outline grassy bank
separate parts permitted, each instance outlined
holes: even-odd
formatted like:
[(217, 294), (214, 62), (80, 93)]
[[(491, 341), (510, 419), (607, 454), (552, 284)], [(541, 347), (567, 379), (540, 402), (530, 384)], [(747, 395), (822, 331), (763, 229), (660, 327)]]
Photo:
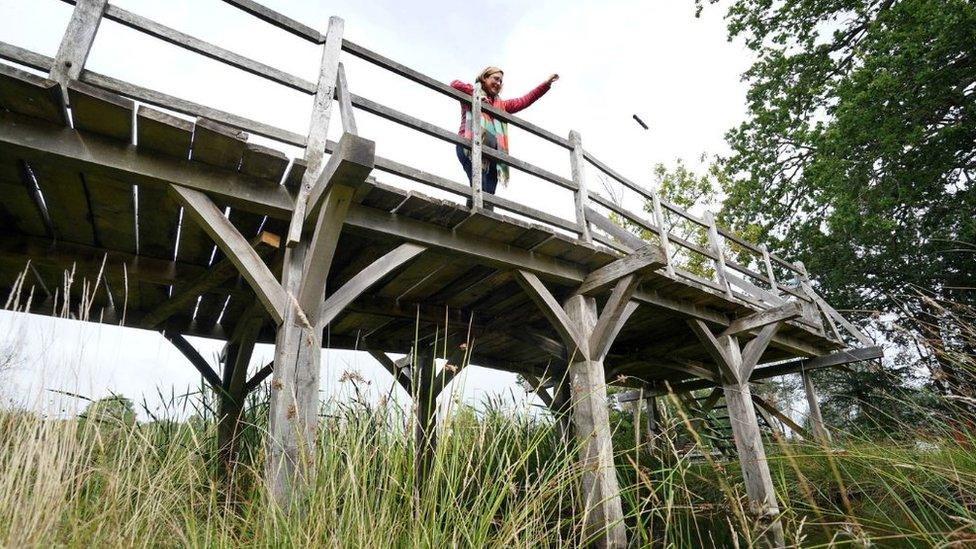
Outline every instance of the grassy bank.
[[(323, 417), (316, 466), (318, 477), (303, 518), (287, 518), (264, 501), (260, 483), (262, 401), (255, 400), (244, 437), (245, 449), (232, 490), (227, 488), (216, 465), (212, 461), (215, 427), (206, 416), (179, 423), (165, 420), (137, 424), (129, 418), (106, 415), (67, 420), (45, 419), (29, 413), (6, 411), (0, 417), (0, 541), (5, 546), (321, 546), (412, 547), (449, 546), (575, 546), (581, 543), (576, 489), (580, 476), (570, 451), (558, 446), (551, 423), (491, 407), (481, 414), (460, 406), (444, 421), (431, 482), (415, 493), (409, 421), (398, 409), (360, 405), (331, 407)], [(834, 450), (786, 440), (769, 441), (770, 457), (789, 542), (800, 545), (963, 546), (976, 540), (976, 462), (971, 439), (935, 432), (920, 442), (872, 441), (849, 436)], [(667, 465), (633, 444), (633, 429), (626, 413), (615, 414), (618, 467), (630, 535), (635, 544), (682, 547), (749, 545), (759, 529), (743, 511), (744, 494), (736, 462), (694, 459), (662, 441)], [(686, 438), (679, 416), (672, 418), (671, 433)]]

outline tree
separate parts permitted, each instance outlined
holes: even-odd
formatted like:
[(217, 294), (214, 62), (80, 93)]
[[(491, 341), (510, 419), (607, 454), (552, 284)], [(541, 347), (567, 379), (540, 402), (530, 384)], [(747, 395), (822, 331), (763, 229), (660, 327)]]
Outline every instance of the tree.
[(920, 295), (970, 304), (976, 303), (976, 247), (976, 190), (973, 186), (976, 147), (976, 4), (962, 0), (853, 0), (774, 2), (766, 0), (734, 0), (726, 15), (730, 39), (742, 39), (758, 58), (744, 76), (749, 85), (746, 121), (726, 135), (733, 152), (722, 162), (731, 176), (726, 203), (727, 219), (735, 226), (757, 223), (770, 247), (805, 262), (828, 300), (839, 308), (917, 314), (926, 310)]

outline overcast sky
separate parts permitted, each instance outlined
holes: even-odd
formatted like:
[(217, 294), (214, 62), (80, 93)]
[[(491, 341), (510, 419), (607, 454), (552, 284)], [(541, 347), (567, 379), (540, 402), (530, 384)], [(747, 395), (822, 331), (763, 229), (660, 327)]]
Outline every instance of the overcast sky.
[[(345, 19), (345, 38), (446, 83), (458, 78), (470, 82), (486, 64), (505, 69), (504, 98), (522, 95), (554, 72), (562, 76), (547, 96), (519, 115), (561, 136), (579, 130), (585, 148), (629, 178), (650, 187), (652, 165), (682, 158), (695, 167), (701, 154), (724, 152), (724, 133), (742, 119), (746, 89), (739, 77), (751, 60), (742, 44), (727, 42), (721, 6), (709, 8), (696, 20), (692, 0), (570, 2), (550, 0), (531, 2), (508, 0), (481, 4), (443, 1), (369, 1), (263, 0), (266, 5), (324, 32), (332, 15)], [(168, 394), (200, 386), (196, 372), (170, 344), (156, 333), (0, 313), (0, 343), (19, 349), (21, 362), (3, 397), (49, 404), (52, 388), (98, 397), (114, 392), (158, 406), (158, 391)], [(100, 30), (86, 68), (303, 134), (307, 133), (311, 98), (106, 21)], [(315, 82), (321, 49), (259, 21), (217, 0), (110, 0), (114, 4), (220, 46)], [(343, 54), (351, 91), (453, 131), (460, 121), (458, 103)], [(53, 57), (73, 8), (57, 0), (0, 0), (0, 40)], [(463, 176), (451, 146), (362, 113), (357, 115), (360, 134), (377, 142), (378, 154), (460, 182)], [(345, 394), (337, 380), (345, 370), (360, 371), (376, 394), (388, 392), (392, 380), (363, 353), (326, 352), (321, 380), (326, 396)], [(571, 194), (540, 180), (513, 172), (512, 182), (498, 194), (562, 216), (572, 216)], [(568, 177), (570, 164), (566, 151), (512, 128), (511, 154)], [(485, 392), (521, 396), (521, 390), (512, 388), (514, 376), (475, 368), (458, 382), (465, 400), (483, 399)], [(192, 339), (206, 358), (214, 358), (222, 342)], [(259, 346), (251, 367), (259, 367), (271, 359), (271, 347)], [(294, 157), (298, 150), (252, 136), (252, 141), (270, 144)], [(412, 188), (419, 187), (380, 174), (379, 180)], [(341, 130), (337, 115), (329, 133), (336, 139)], [(651, 127), (646, 132), (633, 121), (636, 113)], [(599, 179), (588, 171), (591, 188), (603, 189)], [(624, 203), (637, 207), (636, 196), (624, 194)], [(423, 189), (430, 195), (448, 197), (434, 190)], [(59, 411), (65, 402), (48, 405)]]

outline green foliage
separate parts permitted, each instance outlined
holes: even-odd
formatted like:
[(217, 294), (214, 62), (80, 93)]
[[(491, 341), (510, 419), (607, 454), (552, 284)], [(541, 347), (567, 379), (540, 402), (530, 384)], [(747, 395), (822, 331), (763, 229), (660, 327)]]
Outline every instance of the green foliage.
[(131, 425), (135, 424), (136, 420), (135, 408), (131, 400), (119, 395), (112, 395), (89, 403), (84, 411), (80, 416), (82, 420), (93, 423), (97, 425)]
[(737, 0), (726, 14), (730, 38), (741, 38), (759, 57), (745, 75), (749, 83), (747, 120), (727, 134), (733, 152), (724, 165), (732, 175), (726, 208), (734, 225), (759, 222), (774, 246), (805, 262), (835, 306), (892, 310), (891, 298), (912, 284), (945, 295), (951, 288), (974, 287), (973, 253), (959, 253), (960, 243), (976, 243), (976, 190), (971, 186), (976, 157), (976, 4), (962, 0), (862, 0), (778, 2)]

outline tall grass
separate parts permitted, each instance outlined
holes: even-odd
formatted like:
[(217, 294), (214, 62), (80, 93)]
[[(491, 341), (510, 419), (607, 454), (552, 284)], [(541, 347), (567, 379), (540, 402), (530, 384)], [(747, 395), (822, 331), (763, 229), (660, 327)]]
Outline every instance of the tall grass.
[[(268, 398), (260, 391), (249, 396), (233, 483), (228, 484), (216, 462), (216, 423), (213, 395), (203, 389), (191, 398), (171, 396), (168, 412), (152, 414), (149, 422), (136, 422), (124, 415), (53, 418), (17, 409), (0, 410), (0, 546), (152, 546), (571, 547), (585, 544), (578, 489), (582, 475), (573, 445), (562, 445), (551, 417), (514, 411), (494, 401), (479, 407), (453, 405), (439, 423), (438, 444), (428, 482), (416, 488), (412, 431), (413, 414), (388, 402), (334, 402), (323, 406), (314, 465), (316, 474), (302, 515), (284, 515), (266, 500), (261, 480)], [(774, 434), (765, 441), (788, 543), (797, 546), (959, 547), (976, 545), (976, 433), (936, 396), (928, 400), (889, 402), (883, 406), (918, 406), (928, 420), (923, 431), (906, 424), (897, 436), (881, 436), (874, 432), (838, 433), (830, 446)], [(613, 410), (612, 424), (627, 527), (633, 546), (718, 547), (760, 545), (764, 526), (748, 514), (739, 465), (713, 453), (673, 398), (664, 401), (660, 434), (652, 440), (640, 431), (641, 420), (628, 410)], [(954, 355), (945, 358), (968, 368), (974, 357)], [(185, 410), (189, 404), (195, 412), (187, 420)]]

